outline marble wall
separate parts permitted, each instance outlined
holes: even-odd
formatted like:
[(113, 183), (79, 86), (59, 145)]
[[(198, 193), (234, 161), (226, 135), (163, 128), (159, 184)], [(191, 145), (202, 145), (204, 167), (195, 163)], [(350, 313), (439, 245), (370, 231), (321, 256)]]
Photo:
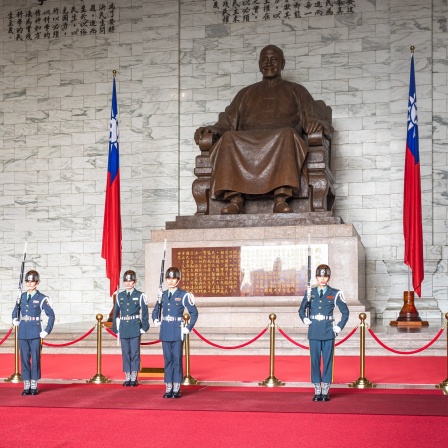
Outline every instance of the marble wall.
[[(287, 60), (283, 77), (304, 84), (317, 99), (324, 99), (333, 109), (335, 132), (332, 163), (336, 179), (336, 214), (355, 226), (367, 254), (367, 298), (378, 314), (408, 286), (403, 260), (402, 211), (403, 172), (410, 59), (409, 47), (414, 44), (419, 120), (425, 255), (424, 298), (435, 298), (441, 311), (448, 312), (447, 181), (447, 0), (355, 0), (355, 13), (227, 23), (214, 11), (212, 0), (116, 0), (115, 31), (100, 35), (78, 35), (17, 41), (8, 31), (8, 13), (38, 8), (38, 0), (0, 0), (0, 221), (0, 322), (7, 326), (17, 286), (24, 241), (28, 239), (28, 268), (37, 268), (42, 276), (41, 290), (51, 295), (60, 322), (93, 321), (97, 312), (108, 313), (111, 305), (101, 248), (112, 79), (112, 70), (117, 70), (119, 114), (124, 269), (135, 268), (140, 275), (139, 285), (144, 286), (144, 244), (151, 239), (151, 230), (161, 229), (178, 215), (192, 215), (196, 209), (191, 193), (195, 157), (198, 151), (191, 137), (198, 126), (216, 121), (217, 115), (240, 88), (260, 79), (257, 62), (259, 50), (268, 43), (282, 46)], [(57, 2), (48, 0), (41, 8), (52, 8), (70, 4), (79, 7), (101, 2), (76, 0)]]

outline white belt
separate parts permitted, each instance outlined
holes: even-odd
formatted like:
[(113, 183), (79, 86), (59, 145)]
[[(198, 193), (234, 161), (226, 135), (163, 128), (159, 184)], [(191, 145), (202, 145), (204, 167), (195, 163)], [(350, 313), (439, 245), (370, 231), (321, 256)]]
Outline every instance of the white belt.
[(126, 316), (119, 318), (126, 321), (135, 320), (133, 319), (137, 319), (141, 316), (137, 315), (134, 315), (130, 316)]
[(182, 321), (182, 317), (175, 317), (171, 316), (167, 315), (169, 316), (163, 316), (162, 319), (163, 320), (170, 322), (173, 321)]
[(40, 319), (40, 317), (32, 317), (27, 315), (25, 316), (21, 316), (21, 320), (24, 321), (39, 321)]
[(326, 320), (334, 320), (333, 316), (328, 316), (320, 314), (316, 315), (314, 315), (310, 316), (310, 319), (315, 320), (321, 321)]

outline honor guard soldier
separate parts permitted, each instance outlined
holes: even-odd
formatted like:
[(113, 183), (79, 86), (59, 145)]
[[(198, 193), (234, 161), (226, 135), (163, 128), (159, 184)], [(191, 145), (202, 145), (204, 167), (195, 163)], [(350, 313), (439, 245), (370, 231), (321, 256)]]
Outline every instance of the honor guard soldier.
[(138, 386), (137, 374), (140, 370), (140, 349), (141, 335), (148, 331), (149, 327), (149, 314), (146, 294), (134, 288), (137, 279), (136, 274), (133, 270), (127, 270), (123, 276), (123, 280), (125, 287), (125, 291), (120, 292), (117, 297), (114, 308), (113, 319), (113, 330), (118, 336), (121, 341), (123, 372), (125, 372), (125, 380), (122, 386)]
[[(330, 266), (321, 263), (316, 270), (316, 277), (318, 285), (312, 289), (310, 298), (306, 292), (299, 309), (299, 315), (302, 320), (308, 327), (308, 336), (310, 348), (311, 366), (311, 380), (315, 389), (315, 394), (312, 401), (329, 401), (330, 398), (329, 393), (330, 385), (333, 379), (333, 362), (335, 337), (339, 334), (346, 324), (349, 317), (349, 312), (343, 292), (328, 285), (331, 274)], [(337, 305), (342, 315), (340, 322), (336, 325), (333, 315), (333, 310)], [(321, 373), (321, 357), (323, 360), (323, 369)]]
[[(165, 274), (165, 279), (168, 286), (167, 290), (159, 292), (159, 300), (157, 301), (152, 314), (152, 318), (155, 326), (160, 326), (160, 338), (162, 342), (164, 361), (164, 381), (166, 384), (166, 392), (162, 398), (181, 398), (180, 385), (183, 378), (182, 352), (184, 336), (190, 332), (194, 326), (198, 318), (198, 311), (195, 305), (193, 294), (177, 287), (181, 279), (181, 273), (179, 269), (175, 267), (170, 267)], [(188, 326), (183, 326), (183, 315), (186, 307), (190, 315), (190, 320)], [(159, 313), (159, 306), (161, 310)]]
[[(18, 337), (20, 354), (22, 377), (24, 381), (24, 389), (21, 395), (36, 395), (39, 393), (38, 388), (38, 381), (41, 377), (41, 365), (40, 361), (41, 343), (41, 339), (45, 338), (52, 331), (55, 320), (55, 316), (50, 299), (45, 295), (36, 289), (40, 281), (40, 277), (38, 272), (34, 270), (29, 270), (25, 276), (25, 280), (27, 292), (21, 294), (20, 301), (16, 304), (12, 314), (13, 321), (13, 325), (18, 327)], [(48, 317), (48, 321), (44, 331), (41, 317), (42, 309)]]

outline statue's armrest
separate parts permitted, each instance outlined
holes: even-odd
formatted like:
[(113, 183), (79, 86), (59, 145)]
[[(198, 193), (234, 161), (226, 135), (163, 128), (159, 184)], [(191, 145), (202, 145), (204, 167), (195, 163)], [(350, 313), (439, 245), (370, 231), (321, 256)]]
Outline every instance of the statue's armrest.
[(331, 171), (331, 141), (324, 135), (323, 131), (319, 131), (319, 132), (308, 135), (308, 145), (309, 149), (306, 160), (308, 170), (315, 171), (321, 171), (332, 178)]
[(208, 152), (211, 148), (216, 138), (213, 133), (204, 133), (201, 140), (199, 140), (199, 145), (198, 145), (202, 153), (203, 152)]
[(325, 130), (320, 130), (320, 131), (310, 134), (307, 135), (308, 145), (310, 147), (314, 147), (325, 146), (326, 141), (330, 140), (325, 136), (324, 131)]

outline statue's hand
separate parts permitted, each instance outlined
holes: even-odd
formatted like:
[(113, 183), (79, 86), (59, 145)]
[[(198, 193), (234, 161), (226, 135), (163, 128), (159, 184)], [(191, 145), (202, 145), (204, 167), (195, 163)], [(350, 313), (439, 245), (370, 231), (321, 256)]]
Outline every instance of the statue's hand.
[(326, 138), (330, 140), (331, 139), (334, 132), (334, 128), (332, 126), (325, 122), (317, 120), (309, 120), (311, 121), (307, 122), (304, 128), (305, 133), (309, 135), (315, 133), (320, 132), (322, 131)]
[(213, 126), (204, 126), (206, 127), (201, 127), (196, 130), (195, 132), (194, 139), (196, 144), (199, 145), (199, 141), (202, 140), (204, 134), (207, 133), (211, 133), (219, 137), (220, 135), (219, 129)]
[(312, 121), (307, 122), (304, 128), (305, 133), (309, 135), (315, 133), (316, 133), (322, 130), (324, 126), (322, 122), (316, 120), (312, 120)]
[(330, 125), (326, 124), (328, 125), (324, 125), (323, 132), (325, 136), (328, 140), (331, 140), (334, 132), (334, 128)]

